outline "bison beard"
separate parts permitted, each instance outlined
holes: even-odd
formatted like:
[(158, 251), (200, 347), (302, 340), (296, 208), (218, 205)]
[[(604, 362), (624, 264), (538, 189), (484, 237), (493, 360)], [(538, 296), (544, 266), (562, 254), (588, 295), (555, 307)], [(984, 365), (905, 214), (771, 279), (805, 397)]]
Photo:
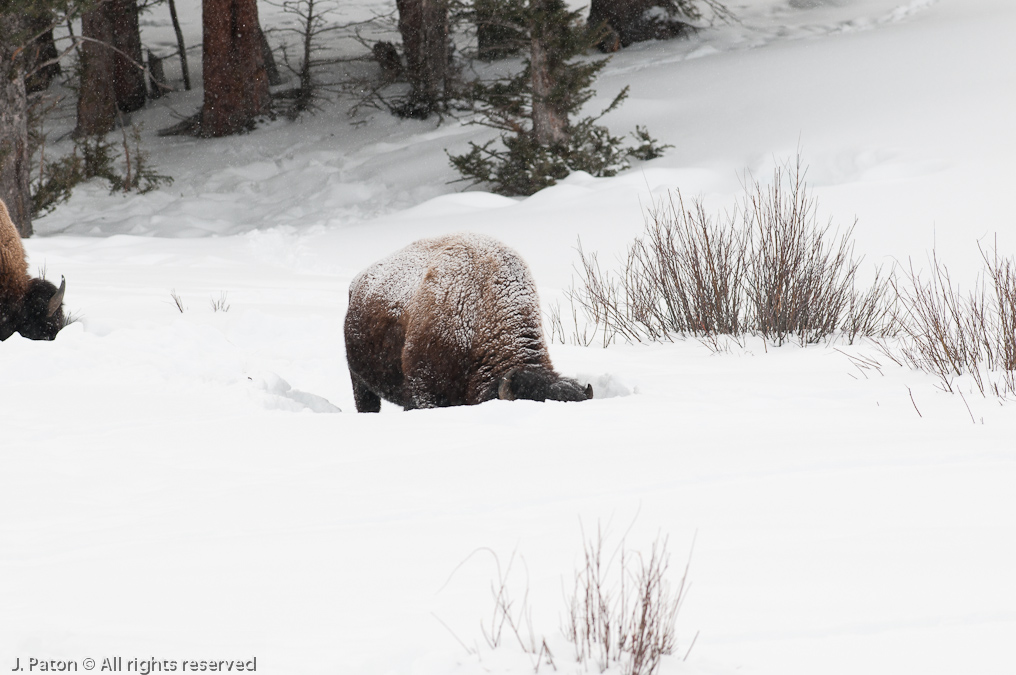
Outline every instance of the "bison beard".
[(378, 412), (382, 397), (407, 409), (477, 404), (492, 398), (573, 401), (592, 399), (592, 389), (554, 372), (544, 343), (538, 296), (529, 270), (517, 253), (489, 236), (462, 234), (419, 241), (368, 267), (352, 281), (345, 325), (346, 353), (358, 412)]

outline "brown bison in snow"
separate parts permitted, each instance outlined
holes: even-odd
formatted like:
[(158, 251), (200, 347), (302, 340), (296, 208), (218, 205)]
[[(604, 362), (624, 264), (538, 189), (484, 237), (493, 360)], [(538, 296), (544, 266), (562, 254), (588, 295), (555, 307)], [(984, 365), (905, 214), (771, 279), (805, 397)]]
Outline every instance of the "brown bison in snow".
[(553, 370), (543, 338), (539, 300), (529, 269), (517, 253), (491, 237), (471, 233), (420, 240), (370, 266), (353, 279), (344, 330), (347, 358), (358, 412), (378, 412), (381, 397), (407, 409), (476, 404), (496, 398), (511, 399), (582, 401), (593, 397), (592, 387), (560, 376)]
[(66, 282), (61, 282), (59, 289), (51, 283), (43, 279), (29, 277), (28, 265), (20, 236), (11, 220), (5, 204), (0, 199), (0, 340), (5, 340), (16, 332), (27, 338), (37, 340), (52, 340), (65, 324), (62, 303)]

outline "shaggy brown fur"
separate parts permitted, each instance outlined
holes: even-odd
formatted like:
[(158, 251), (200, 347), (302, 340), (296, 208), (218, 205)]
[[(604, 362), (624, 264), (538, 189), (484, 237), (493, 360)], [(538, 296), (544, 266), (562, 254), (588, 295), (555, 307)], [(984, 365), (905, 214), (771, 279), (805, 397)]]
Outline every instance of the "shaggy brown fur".
[(352, 281), (345, 325), (346, 352), (358, 412), (378, 412), (381, 397), (408, 409), (481, 403), (492, 398), (577, 401), (593, 397), (591, 388), (554, 373), (544, 342), (538, 297), (529, 270), (517, 253), (489, 236), (462, 234), (421, 240), (370, 266)]
[(27, 259), (20, 236), (9, 215), (6, 205), (0, 199), (0, 296), (6, 299), (23, 296), (27, 289), (29, 280)]
[(17, 331), (25, 338), (52, 340), (65, 324), (62, 302), (65, 286), (63, 281), (59, 289), (50, 282), (29, 276), (26, 255), (19, 235), (11, 220), (5, 204), (0, 199), (0, 340), (5, 340)]

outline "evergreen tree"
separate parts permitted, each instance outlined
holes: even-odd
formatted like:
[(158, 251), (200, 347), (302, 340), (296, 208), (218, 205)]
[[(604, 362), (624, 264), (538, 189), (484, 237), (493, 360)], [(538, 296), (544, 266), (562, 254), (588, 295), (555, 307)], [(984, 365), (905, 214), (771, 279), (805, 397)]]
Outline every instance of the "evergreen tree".
[(628, 95), (625, 87), (599, 115), (575, 120), (582, 108), (594, 94), (592, 82), (608, 60), (583, 61), (577, 58), (602, 38), (602, 33), (588, 28), (578, 12), (569, 11), (562, 0), (529, 0), (524, 3), (512, 3), (508, 21), (525, 28), (522, 34), (528, 54), (524, 69), (515, 77), (491, 83), (474, 83), (473, 96), (480, 117), (477, 123), (499, 130), (502, 148), (493, 140), (481, 145), (472, 143), (470, 152), (449, 159), (466, 181), (491, 184), (495, 192), (508, 195), (528, 195), (552, 184), (577, 169), (598, 176), (609, 176), (629, 166), (627, 156), (632, 155), (647, 159), (658, 155), (663, 148), (643, 130), (639, 128), (640, 147), (625, 147), (623, 138), (612, 136), (607, 128), (597, 123), (603, 115), (619, 106)]
[(512, 10), (517, 4), (517, 0), (473, 0), (471, 7), (471, 18), (476, 27), (477, 37), (477, 56), (483, 60), (494, 60), (517, 54), (523, 46), (523, 35), (524, 27), (515, 22), (519, 20), (519, 13)]
[(684, 35), (705, 19), (727, 21), (734, 19), (732, 12), (718, 0), (591, 0), (588, 22), (590, 26), (605, 28), (604, 36), (598, 44), (602, 51), (615, 51), (634, 42), (655, 39), (666, 39)]

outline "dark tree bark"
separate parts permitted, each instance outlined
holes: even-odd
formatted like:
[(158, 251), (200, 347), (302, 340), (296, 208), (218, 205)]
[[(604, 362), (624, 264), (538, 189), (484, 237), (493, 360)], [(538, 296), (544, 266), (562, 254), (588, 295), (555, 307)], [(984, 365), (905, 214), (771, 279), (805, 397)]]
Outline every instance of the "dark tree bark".
[(181, 27), (179, 21), (174, 0), (168, 0), (171, 18), (177, 42), (185, 90), (190, 91), (191, 85), (185, 45)]
[(209, 136), (224, 136), (251, 129), (258, 117), (269, 112), (270, 98), (268, 79), (261, 47), (261, 34), (255, 0), (203, 0), (203, 61), (204, 101), (201, 113), (201, 134)]
[(17, 49), (21, 46), (11, 36), (19, 36), (26, 32), (25, 15), (16, 13), (0, 15), (0, 71), (0, 197), (4, 202), (19, 233), (23, 238), (32, 235), (30, 177), (27, 118), (27, 96), (25, 84), (24, 52)]
[(562, 55), (555, 49), (567, 29), (567, 25), (541, 21), (542, 17), (563, 4), (559, 0), (531, 0), (536, 18), (530, 29), (530, 71), (532, 95), (532, 112), (533, 132), (537, 142), (544, 147), (568, 142), (568, 108), (566, 102), (555, 97), (555, 88), (561, 75)]
[(80, 136), (104, 135), (114, 128), (117, 112), (116, 98), (114, 87), (114, 52), (109, 47), (113, 42), (113, 23), (108, 8), (109, 0), (102, 0), (99, 5), (82, 15), (82, 36), (88, 39), (81, 44), (81, 78), (77, 109), (77, 124), (74, 134)]
[(142, 61), (142, 49), (139, 24), (137, 0), (110, 0), (105, 10), (109, 12), (113, 33), (113, 45), (116, 49), (113, 54), (113, 85), (117, 107), (124, 112), (131, 112), (144, 107), (146, 98), (145, 74), (140, 65)]
[(396, 0), (399, 16), (399, 29), (403, 43), (403, 49), (406, 59), (406, 73), (413, 90), (405, 115), (413, 117), (426, 117), (439, 108), (444, 98), (446, 83), (449, 73), (450, 50), (448, 5), (446, 0)]

